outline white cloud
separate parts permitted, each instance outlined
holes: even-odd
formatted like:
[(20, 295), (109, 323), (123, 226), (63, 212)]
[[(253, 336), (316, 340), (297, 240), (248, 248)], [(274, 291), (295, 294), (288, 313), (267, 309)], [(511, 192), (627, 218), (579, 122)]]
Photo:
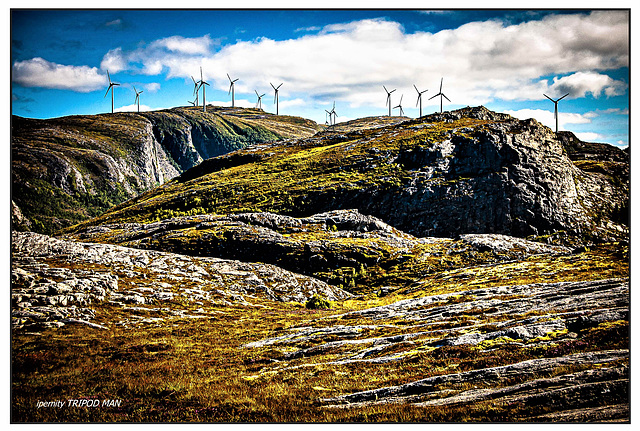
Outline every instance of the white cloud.
[[(115, 112), (137, 112), (138, 110), (138, 105), (136, 104), (132, 104), (130, 105), (124, 106), (117, 108), (114, 109)], [(153, 109), (146, 105), (140, 104), (139, 108), (140, 112), (148, 111), (152, 111)]]
[(569, 93), (569, 98), (574, 98), (585, 97), (588, 93), (597, 98), (604, 93), (607, 97), (626, 94), (625, 93), (629, 85), (621, 81), (617, 81), (604, 74), (589, 71), (587, 72), (579, 72), (560, 78), (554, 78), (554, 82), (549, 89), (559, 95)]
[(80, 92), (90, 92), (105, 87), (107, 79), (96, 67), (63, 65), (51, 62), (39, 57), (33, 59), (15, 62), (12, 68), (12, 80), (18, 84), (27, 87), (40, 87), (75, 91)]
[[(110, 71), (126, 71), (151, 75), (166, 73), (167, 78), (199, 76), (201, 66), (204, 78), (216, 89), (228, 91), (227, 73), (239, 78), (235, 94), (253, 94), (254, 90), (274, 96), (269, 84), (284, 82), (280, 97), (326, 103), (339, 100), (351, 107), (367, 105), (384, 107), (385, 96), (382, 85), (396, 89), (394, 103), (402, 93), (415, 104), (413, 84), (429, 91), (423, 99), (423, 108), (439, 106), (439, 99), (428, 100), (438, 89), (440, 79), (444, 77), (443, 91), (454, 105), (481, 105), (496, 99), (513, 100), (541, 100), (544, 92), (556, 94), (566, 90), (575, 98), (590, 94), (596, 97), (622, 94), (629, 89), (626, 84), (608, 77), (603, 71), (629, 65), (629, 12), (622, 9), (581, 14), (548, 15), (543, 18), (514, 25), (496, 20), (469, 23), (454, 29), (443, 30), (436, 33), (423, 32), (407, 33), (399, 23), (382, 19), (372, 19), (328, 25), (318, 31), (292, 39), (278, 41), (265, 38), (236, 42), (215, 50), (216, 42), (209, 35), (193, 38), (173, 36), (154, 41), (129, 52), (115, 47), (104, 56), (101, 67)], [(38, 76), (27, 77), (23, 72), (21, 82), (37, 82)], [(556, 76), (551, 82), (541, 77)]]
[[(549, 102), (551, 106), (550, 110), (534, 109), (524, 109), (513, 111), (509, 110), (503, 111), (506, 113), (516, 118), (523, 120), (534, 118), (540, 123), (554, 130), (555, 130), (555, 120), (554, 116), (553, 103)], [(589, 115), (573, 113), (565, 113), (560, 110), (558, 116), (559, 130), (566, 129), (565, 125), (572, 124), (588, 124), (592, 121)]]
[(124, 70), (128, 69), (128, 63), (126, 59), (123, 55), (123, 52), (121, 48), (116, 48), (107, 52), (103, 58), (100, 66), (102, 70), (108, 70), (112, 73), (117, 73)]
[(604, 136), (598, 133), (590, 132), (575, 132), (576, 137), (582, 141), (587, 142), (601, 142), (604, 138)]
[(160, 90), (161, 86), (159, 83), (146, 83), (148, 84), (143, 84), (143, 86), (144, 90), (153, 93), (157, 92)]
[(173, 36), (157, 40), (153, 42), (149, 45), (149, 49), (153, 50), (162, 49), (175, 53), (190, 55), (203, 55), (208, 54), (212, 41), (209, 35), (196, 38), (187, 38), (180, 36)]

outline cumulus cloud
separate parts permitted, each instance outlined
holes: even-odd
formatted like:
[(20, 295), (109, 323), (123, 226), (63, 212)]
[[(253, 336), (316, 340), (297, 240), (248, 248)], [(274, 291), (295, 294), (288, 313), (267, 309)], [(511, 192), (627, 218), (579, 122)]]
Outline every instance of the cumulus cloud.
[[(169, 70), (169, 75), (188, 77), (202, 65), (206, 78), (222, 91), (227, 85), (226, 72), (241, 78), (236, 84), (236, 92), (248, 92), (265, 87), (270, 82), (286, 82), (289, 91), (323, 102), (338, 98), (355, 106), (384, 102), (383, 84), (397, 88), (399, 93), (412, 93), (412, 84), (435, 91), (441, 77), (445, 77), (445, 92), (453, 103), (470, 105), (483, 104), (497, 98), (512, 100), (540, 100), (544, 92), (568, 90), (574, 98), (590, 94), (596, 97), (622, 94), (628, 89), (625, 83), (614, 80), (601, 71), (629, 65), (629, 15), (624, 11), (600, 11), (589, 14), (550, 15), (538, 20), (512, 25), (496, 20), (468, 23), (458, 28), (435, 33), (423, 32), (407, 33), (399, 23), (382, 19), (372, 19), (328, 25), (316, 32), (293, 39), (278, 41), (262, 38), (251, 41), (240, 41), (223, 47), (210, 55), (182, 55), (179, 59), (174, 56), (160, 58), (150, 55), (146, 57), (147, 64), (158, 61)], [(557, 75), (551, 83), (540, 77)]]
[[(506, 110), (505, 113), (522, 120), (533, 118), (543, 125), (545, 125), (555, 131), (555, 122), (553, 105), (550, 101), (550, 110), (536, 109), (525, 109), (513, 111), (511, 110)], [(588, 124), (592, 122), (592, 117), (589, 115), (583, 114), (559, 112), (558, 117), (559, 129), (566, 129), (565, 125), (572, 124)]]
[[(117, 108), (114, 109), (114, 112), (137, 112), (138, 110), (138, 106), (137, 104), (133, 104), (131, 105), (124, 106)], [(153, 109), (146, 105), (140, 104), (139, 108), (140, 112), (150, 111), (154, 110)]]
[(38, 57), (33, 59), (14, 62), (12, 69), (12, 78), (15, 83), (27, 87), (40, 87), (75, 91), (80, 92), (90, 92), (104, 87), (107, 81), (106, 76), (101, 73), (98, 68), (85, 66), (74, 66), (57, 64)]
[[(573, 98), (586, 96), (607, 97), (623, 94), (629, 89), (626, 83), (609, 78), (603, 71), (629, 66), (629, 11), (615, 11), (597, 11), (587, 14), (548, 15), (542, 18), (514, 24), (497, 20), (471, 22), (456, 28), (433, 33), (425, 31), (407, 32), (399, 23), (383, 19), (371, 19), (327, 25), (319, 29), (308, 28), (296, 38), (278, 41), (265, 38), (231, 43), (221, 47), (209, 35), (193, 38), (174, 36), (156, 40), (129, 52), (115, 47), (104, 56), (100, 68), (151, 75), (166, 74), (166, 78), (199, 76), (201, 66), (204, 77), (213, 87), (226, 91), (228, 87), (227, 73), (239, 78), (235, 94), (253, 94), (254, 90), (272, 93), (268, 82), (285, 83), (283, 89), (290, 99), (303, 98), (309, 101), (323, 103), (340, 100), (352, 107), (367, 105), (384, 105), (386, 96), (381, 85), (398, 89), (393, 97), (415, 98), (413, 83), (435, 95), (444, 76), (444, 92), (454, 105), (484, 105), (494, 100), (541, 100), (543, 94), (569, 92)], [(423, 98), (425, 107), (439, 105), (438, 99)], [(22, 82), (27, 82), (26, 72), (21, 74)]]
[(209, 35), (204, 35), (206, 36), (195, 38), (187, 38), (180, 36), (172, 36), (155, 41), (149, 45), (149, 49), (153, 50), (162, 49), (166, 50), (170, 52), (188, 55), (203, 55), (208, 54), (212, 41)]
[(576, 98), (583, 97), (590, 93), (595, 99), (604, 94), (607, 97), (622, 95), (626, 92), (628, 85), (624, 82), (615, 80), (607, 75), (588, 71), (590, 72), (579, 72), (560, 78), (555, 78), (551, 89), (558, 94), (564, 94), (569, 93), (569, 98)]

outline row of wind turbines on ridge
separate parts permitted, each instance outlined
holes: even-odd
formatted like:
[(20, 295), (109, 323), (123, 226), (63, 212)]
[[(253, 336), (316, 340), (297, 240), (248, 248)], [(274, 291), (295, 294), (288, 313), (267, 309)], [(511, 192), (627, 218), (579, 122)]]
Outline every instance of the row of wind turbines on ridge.
[[(202, 87), (203, 108), (203, 112), (206, 112), (205, 86), (211, 85), (203, 79), (202, 67), (200, 67), (200, 72), (201, 76), (199, 82), (191, 75), (194, 86), (194, 93), (195, 97), (194, 101), (188, 101), (195, 106), (199, 106), (199, 91)], [(554, 103), (554, 115), (556, 130), (556, 134), (558, 131), (558, 102), (570, 94), (568, 93), (563, 96), (555, 100), (543, 93), (545, 97)], [(114, 87), (121, 85), (111, 81), (108, 69), (107, 71), (109, 85), (104, 97), (111, 91), (111, 112), (114, 113)], [(443, 98), (451, 103), (451, 101), (442, 91), (443, 79), (442, 77), (439, 92), (428, 99), (431, 100), (440, 96), (440, 113), (443, 113)], [(239, 78), (233, 79), (227, 74), (230, 84), (228, 94), (231, 94), (232, 107), (235, 107), (235, 83)], [(335, 125), (336, 118), (338, 115), (335, 110), (335, 100), (331, 111), (325, 110), (328, 117), (327, 125)], [(277, 87), (270, 83), (274, 91), (274, 103), (276, 106), (276, 115), (279, 115), (279, 89), (284, 83), (280, 83)], [(419, 117), (422, 117), (422, 95), (429, 90), (420, 91), (414, 83), (414, 87), (418, 95), (416, 105), (419, 106)], [(392, 116), (392, 110), (391, 95), (396, 89), (390, 91), (383, 85), (384, 90), (387, 93), (386, 104), (389, 108), (389, 116)], [(265, 94), (261, 95), (254, 89), (257, 99), (256, 108), (262, 109), (262, 98)], [(134, 85), (135, 99), (134, 104), (137, 104), (138, 112), (140, 111), (139, 96), (143, 91), (137, 91)], [(400, 102), (392, 109), (399, 109), (399, 115), (403, 117), (404, 113), (402, 105), (403, 94), (401, 95)]]
[[(545, 97), (554, 103), (555, 132), (558, 133), (558, 102), (570, 94), (568, 93), (563, 96), (555, 100), (543, 93)], [(443, 98), (448, 100), (451, 104), (451, 100), (442, 92), (443, 78), (441, 78), (440, 91), (435, 95), (428, 99), (430, 100), (434, 98), (440, 96), (440, 113), (443, 113)], [(383, 85), (384, 90), (387, 94), (386, 104), (389, 108), (389, 116), (391, 116), (392, 105), (391, 100), (391, 95), (396, 89), (390, 91)], [(416, 106), (419, 104), (420, 110), (420, 117), (422, 117), (422, 94), (429, 90), (419, 91), (414, 83), (414, 87), (418, 95)], [(402, 106), (402, 102), (403, 94), (401, 96), (399, 104), (392, 109), (399, 108), (399, 112), (400, 116), (405, 115)], [(335, 109), (335, 102), (334, 107)]]
[[(440, 90), (439, 93), (428, 99), (430, 100), (436, 97), (440, 96), (440, 112), (443, 113), (443, 103), (442, 99), (444, 98), (451, 102), (449, 98), (442, 92), (443, 78), (441, 78)], [(422, 117), (422, 94), (429, 90), (420, 91), (414, 83), (414, 87), (418, 95), (416, 106), (420, 105), (419, 106), (419, 117)], [(391, 116), (392, 107), (391, 98), (391, 94), (397, 90), (395, 89), (390, 91), (383, 85), (384, 90), (387, 94), (386, 104), (389, 108), (389, 116)], [(399, 108), (399, 112), (400, 116), (404, 116), (404, 111), (402, 107), (402, 103), (403, 95), (401, 95), (400, 101), (398, 105), (392, 108), (394, 109)]]

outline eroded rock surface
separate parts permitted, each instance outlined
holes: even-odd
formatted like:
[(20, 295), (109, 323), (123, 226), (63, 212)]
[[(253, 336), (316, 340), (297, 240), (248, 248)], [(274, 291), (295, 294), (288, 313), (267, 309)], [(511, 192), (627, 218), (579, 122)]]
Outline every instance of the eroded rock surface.
[[(12, 322), (15, 328), (36, 329), (62, 326), (66, 324), (91, 322), (95, 315), (95, 309), (103, 304), (111, 304), (131, 312), (132, 316), (118, 323), (127, 324), (142, 321), (163, 321), (139, 317), (159, 310), (163, 303), (170, 303), (174, 309), (170, 312), (177, 316), (203, 316), (207, 312), (193, 313), (193, 307), (207, 305), (242, 304), (248, 306), (259, 306), (264, 301), (303, 302), (316, 293), (332, 300), (348, 298), (351, 294), (312, 278), (290, 272), (272, 265), (251, 263), (212, 258), (195, 258), (164, 252), (133, 249), (115, 245), (83, 243), (62, 240), (38, 234), (13, 232), (12, 237)], [(93, 322), (105, 327), (118, 322)]]

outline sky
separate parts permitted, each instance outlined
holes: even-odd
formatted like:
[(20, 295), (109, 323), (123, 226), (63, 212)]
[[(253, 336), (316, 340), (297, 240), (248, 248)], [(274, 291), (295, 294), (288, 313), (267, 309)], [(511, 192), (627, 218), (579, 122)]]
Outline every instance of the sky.
[(140, 94), (140, 110), (156, 110), (188, 105), (195, 100), (193, 80), (206, 80), (206, 104), (231, 107), (230, 78), (235, 79), (235, 106), (254, 107), (260, 94), (264, 111), (275, 113), (273, 85), (279, 86), (279, 114), (306, 117), (324, 125), (335, 102), (336, 122), (389, 113), (385, 88), (391, 91), (392, 114), (398, 115), (400, 102), (406, 117), (421, 115), (417, 89), (422, 92), (422, 115), (440, 111), (440, 84), (444, 111), (479, 105), (523, 119), (533, 118), (555, 130), (554, 103), (544, 96), (556, 99), (569, 94), (558, 103), (559, 130), (570, 130), (584, 141), (609, 143), (623, 148), (629, 146), (630, 67), (630, 10), (455, 9), (445, 10), (391, 9), (364, 9), (118, 10), (11, 10), (11, 114), (32, 118), (50, 118), (70, 115), (107, 113), (111, 111), (111, 93), (107, 94), (108, 76), (119, 85), (113, 89), (115, 111), (136, 111), (134, 87)]

